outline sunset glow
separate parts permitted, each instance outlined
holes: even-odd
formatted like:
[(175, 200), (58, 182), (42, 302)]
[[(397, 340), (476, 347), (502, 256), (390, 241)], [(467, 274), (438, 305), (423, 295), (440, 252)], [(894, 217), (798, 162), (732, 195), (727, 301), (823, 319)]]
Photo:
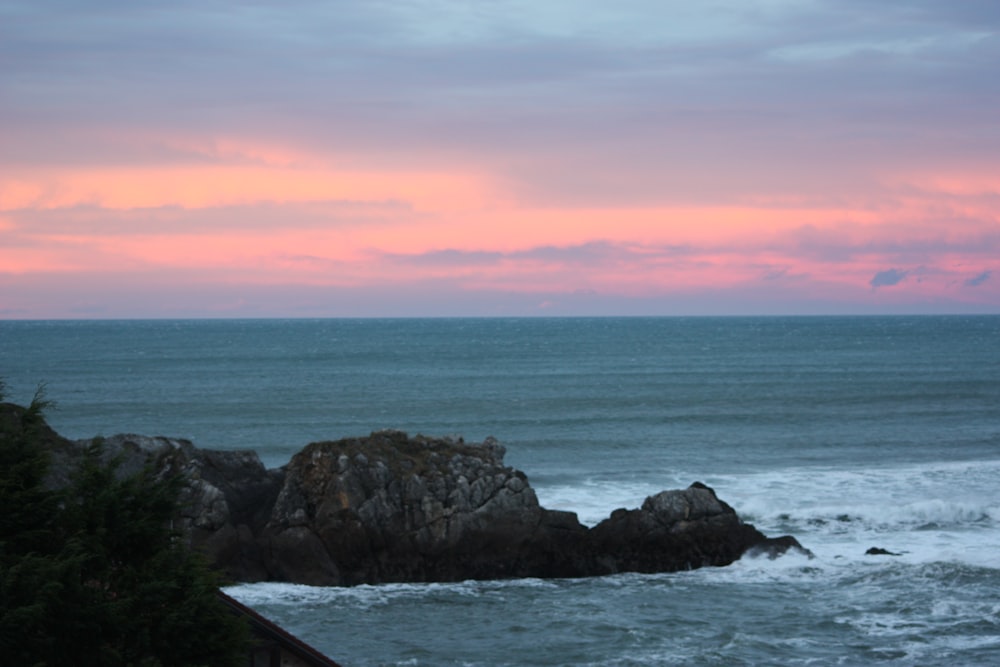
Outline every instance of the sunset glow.
[[(109, 317), (954, 312), (1000, 312), (1000, 141), (995, 120), (1000, 101), (994, 70), (1000, 51), (1000, 14), (936, 5), (882, 7), (825, 1), (795, 11), (767, 3), (724, 3), (694, 12), (675, 3), (626, 2), (610, 22), (602, 4), (548, 3), (544, 13), (500, 2), (487, 14), (439, 0), (417, 13), (364, 3), (331, 11), (309, 4), (275, 5), (266, 19), (233, 6), (229, 17), (190, 5), (162, 24), (149, 10), (88, 4), (69, 11), (45, 3), (0, 2), (0, 268), (0, 318)], [(79, 25), (87, 40), (67, 37)], [(284, 31), (271, 32), (278, 14)]]

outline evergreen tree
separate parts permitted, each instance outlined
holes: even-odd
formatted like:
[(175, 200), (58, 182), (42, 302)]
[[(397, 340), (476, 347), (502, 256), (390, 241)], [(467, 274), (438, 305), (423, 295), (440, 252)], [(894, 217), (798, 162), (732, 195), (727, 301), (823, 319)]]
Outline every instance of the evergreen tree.
[(158, 476), (151, 467), (129, 477), (118, 474), (119, 460), (107, 460), (103, 444), (98, 441), (86, 448), (67, 488), (47, 489), (44, 482), (51, 461), (42, 413), (46, 405), (40, 391), (27, 409), (5, 404), (0, 412), (0, 506), (6, 509), (0, 513), (0, 651), (4, 664), (47, 666), (81, 665), (163, 667), (244, 665), (249, 636), (244, 622), (223, 606), (215, 594), (220, 583), (199, 555), (187, 549), (169, 524), (176, 516), (180, 478)]

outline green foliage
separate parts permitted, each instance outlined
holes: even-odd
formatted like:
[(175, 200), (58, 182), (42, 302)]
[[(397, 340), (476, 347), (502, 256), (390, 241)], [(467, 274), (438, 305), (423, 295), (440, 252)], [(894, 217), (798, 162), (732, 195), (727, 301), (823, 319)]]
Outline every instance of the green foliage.
[(0, 505), (5, 511), (0, 512), (0, 557), (9, 550), (15, 553), (27, 553), (52, 547), (47, 542), (53, 537), (51, 524), (58, 501), (56, 494), (42, 487), (49, 464), (50, 454), (46, 448), (39, 445), (41, 432), (44, 427), (43, 412), (47, 404), (41, 386), (27, 409), (8, 410), (0, 422)]
[(180, 479), (158, 476), (151, 467), (129, 477), (118, 474), (119, 460), (108, 460), (102, 443), (96, 442), (86, 449), (68, 487), (57, 490), (47, 489), (44, 484), (50, 456), (43, 442), (45, 400), (40, 391), (29, 408), (6, 409), (0, 420), (0, 506), (7, 509), (0, 513), (0, 653), (5, 664), (45, 666), (80, 665), (166, 667), (245, 664), (248, 636), (245, 624), (226, 609), (215, 595), (220, 582), (198, 555), (187, 549), (169, 525), (176, 515)]

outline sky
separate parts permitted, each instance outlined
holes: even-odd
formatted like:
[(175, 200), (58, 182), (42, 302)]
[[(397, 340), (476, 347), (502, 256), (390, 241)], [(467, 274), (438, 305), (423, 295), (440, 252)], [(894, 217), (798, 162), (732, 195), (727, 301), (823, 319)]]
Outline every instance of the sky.
[(278, 1), (0, 0), (0, 318), (308, 317), (1000, 313), (1000, 4), (994, 0), (687, 0), (370, 0)]

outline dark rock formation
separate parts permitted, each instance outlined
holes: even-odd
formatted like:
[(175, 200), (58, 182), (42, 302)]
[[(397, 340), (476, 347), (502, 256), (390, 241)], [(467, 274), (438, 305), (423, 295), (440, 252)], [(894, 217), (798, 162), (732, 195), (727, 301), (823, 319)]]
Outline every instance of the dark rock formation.
[(262, 535), (271, 556), (268, 567), (279, 578), (314, 583), (352, 583), (400, 581), (433, 581), (534, 576), (579, 576), (593, 573), (593, 561), (586, 552), (588, 531), (573, 514), (543, 509), (523, 473), (503, 465), (504, 448), (491, 438), (477, 447), (452, 439), (411, 438), (399, 431), (382, 431), (365, 438), (311, 444), (294, 457), (286, 468), (285, 483)]
[[(792, 548), (807, 553), (792, 536), (770, 539), (745, 522), (711, 489), (697, 482), (686, 490), (665, 491), (646, 499), (640, 509), (620, 509), (592, 529), (581, 525), (575, 514), (543, 509), (523, 473), (503, 464), (504, 448), (492, 438), (477, 446), (458, 439), (410, 437), (400, 431), (379, 431), (370, 436), (308, 445), (282, 469), (266, 470), (254, 452), (201, 450), (184, 440), (123, 434), (106, 439), (107, 455), (121, 457), (123, 475), (150, 464), (165, 474), (180, 474), (186, 480), (181, 528), (191, 543), (236, 581), (277, 580), (320, 585), (529, 577), (577, 577), (623, 572), (663, 572), (730, 564), (748, 552), (774, 557)], [(53, 484), (60, 483), (87, 441), (72, 443), (50, 432), (46, 436), (54, 453)]]
[(813, 553), (808, 549), (804, 548), (794, 537), (786, 535), (774, 538), (768, 538), (761, 542), (750, 547), (743, 555), (749, 557), (756, 557), (765, 556), (772, 560), (777, 558), (790, 552), (806, 556), (811, 559), (815, 557)]
[(640, 510), (620, 510), (591, 530), (581, 524), (574, 513), (552, 511), (541, 507), (524, 474), (503, 464), (504, 448), (491, 437), (479, 446), (448, 438), (409, 437), (400, 431), (379, 431), (367, 437), (310, 444), (279, 471), (265, 471), (253, 453), (207, 452), (175, 440), (171, 466), (191, 479), (187, 525), (192, 542), (239, 580), (269, 579), (321, 585), (527, 577), (577, 577), (629, 571), (661, 572), (732, 563), (748, 551), (775, 556), (799, 545), (792, 537), (770, 540), (740, 518), (710, 488), (697, 483), (682, 491), (666, 491), (647, 499)]
[(476, 448), (457, 441), (408, 438), (404, 432), (388, 431), (374, 433), (368, 438), (311, 444), (293, 458), (286, 468), (285, 482), (263, 533), (274, 559), (268, 564), (282, 578), (294, 578), (301, 567), (300, 553), (308, 554), (307, 579), (315, 583), (358, 583), (376, 581), (421, 581), (454, 579), (460, 571), (463, 578), (519, 576), (518, 563), (541, 519), (542, 511), (523, 475), (502, 465), (503, 448), (491, 440)]
[(900, 553), (892, 552), (880, 547), (872, 547), (865, 551), (865, 555), (877, 555), (898, 556), (903, 555)]
[(610, 571), (662, 572), (730, 564), (747, 552), (777, 554), (781, 544), (786, 543), (785, 550), (793, 546), (801, 547), (793, 537), (786, 537), (771, 541), (751, 525), (743, 523), (731, 507), (717, 498), (714, 490), (696, 481), (688, 489), (665, 491), (647, 498), (639, 510), (616, 510), (610, 517), (593, 528), (591, 532), (593, 542), (601, 563)]

